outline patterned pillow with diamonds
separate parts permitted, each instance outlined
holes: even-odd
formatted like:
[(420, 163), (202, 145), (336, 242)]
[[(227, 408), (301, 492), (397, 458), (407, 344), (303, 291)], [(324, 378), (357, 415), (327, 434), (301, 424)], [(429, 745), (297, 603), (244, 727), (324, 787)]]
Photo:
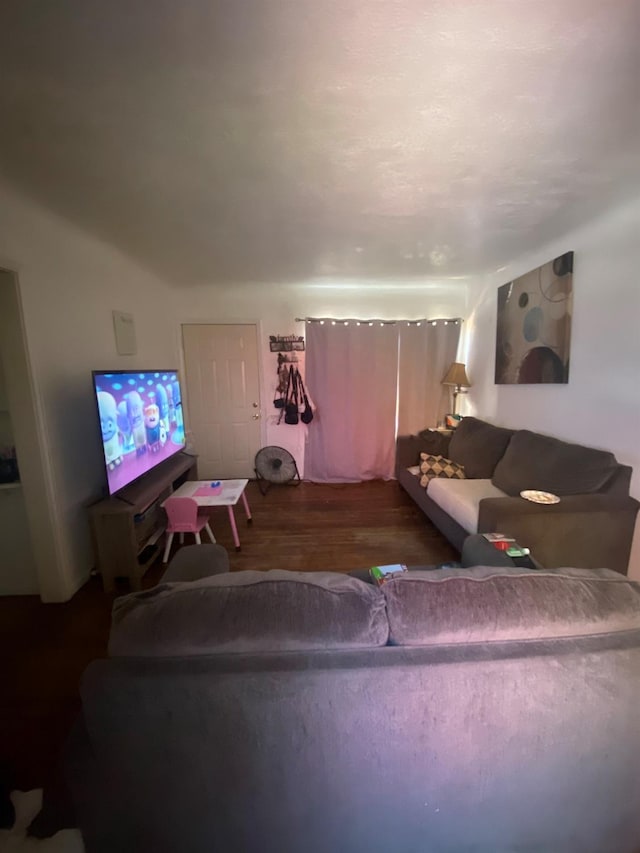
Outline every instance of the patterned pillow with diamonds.
[(443, 477), (461, 479), (465, 479), (465, 474), (464, 467), (445, 457), (438, 455), (436, 456), (425, 453), (420, 453), (420, 470), (421, 474), (420, 485), (426, 488), (430, 480), (435, 477)]

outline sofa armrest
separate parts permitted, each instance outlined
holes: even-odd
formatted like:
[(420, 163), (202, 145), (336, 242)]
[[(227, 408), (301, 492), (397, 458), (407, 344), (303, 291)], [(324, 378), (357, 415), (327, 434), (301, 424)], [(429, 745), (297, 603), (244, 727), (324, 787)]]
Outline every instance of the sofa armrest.
[(419, 464), (419, 453), (424, 452), (435, 455), (446, 455), (451, 437), (435, 431), (431, 433), (421, 436), (415, 435), (403, 435), (397, 437), (396, 445), (395, 473), (397, 478), (398, 470)]
[(637, 513), (640, 503), (632, 497), (597, 493), (562, 497), (560, 503), (553, 505), (534, 504), (519, 497), (487, 498), (479, 501), (478, 532), (500, 531), (512, 536), (522, 545), (530, 548), (533, 558), (547, 568), (571, 567), (584, 568), (608, 568), (626, 574)]
[(423, 441), (416, 435), (397, 436), (396, 445), (395, 472), (397, 478), (399, 470), (418, 464), (419, 459), (419, 455), (423, 448)]

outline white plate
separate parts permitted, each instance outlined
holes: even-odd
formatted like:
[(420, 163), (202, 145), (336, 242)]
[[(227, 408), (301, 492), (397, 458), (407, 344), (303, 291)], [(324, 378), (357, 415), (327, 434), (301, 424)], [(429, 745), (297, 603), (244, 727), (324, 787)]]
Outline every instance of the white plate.
[(560, 502), (560, 498), (555, 494), (543, 491), (535, 490), (524, 490), (520, 492), (520, 496), (525, 499), (536, 503), (545, 504), (556, 504)]

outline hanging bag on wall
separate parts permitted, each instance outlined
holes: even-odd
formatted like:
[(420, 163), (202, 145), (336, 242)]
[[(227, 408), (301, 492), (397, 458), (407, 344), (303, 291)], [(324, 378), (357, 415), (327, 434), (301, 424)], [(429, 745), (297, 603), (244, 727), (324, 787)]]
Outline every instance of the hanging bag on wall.
[(284, 408), (286, 400), (284, 389), (279, 388), (276, 393), (279, 395), (274, 398), (273, 403), (275, 408), (280, 409)]
[(275, 397), (273, 401), (274, 407), (278, 409), (283, 409), (285, 405), (286, 401), (285, 391), (279, 388), (276, 392), (278, 396)]
[(283, 362), (280, 361), (280, 353), (279, 356), (277, 371), (278, 383), (276, 391), (276, 395), (273, 401), (274, 407), (279, 409), (283, 409), (286, 403), (287, 381), (287, 372), (286, 367)]
[(284, 419), (286, 424), (295, 425), (299, 423), (298, 400), (298, 384), (296, 375), (292, 366), (290, 367), (287, 396), (287, 400), (284, 407), (285, 415)]
[[(277, 423), (279, 425), (284, 417), (286, 409), (286, 405), (289, 395), (290, 391), (291, 377), (291, 371), (287, 372), (285, 368), (285, 373), (288, 377), (286, 381), (284, 394), (283, 399), (283, 403), (281, 407), (279, 407), (279, 415)], [(284, 373), (283, 378), (284, 380)]]
[(301, 377), (298, 372), (298, 380), (300, 392), (302, 400), (302, 412), (300, 416), (301, 421), (306, 424), (310, 423), (313, 419), (314, 415), (308, 398), (304, 384)]

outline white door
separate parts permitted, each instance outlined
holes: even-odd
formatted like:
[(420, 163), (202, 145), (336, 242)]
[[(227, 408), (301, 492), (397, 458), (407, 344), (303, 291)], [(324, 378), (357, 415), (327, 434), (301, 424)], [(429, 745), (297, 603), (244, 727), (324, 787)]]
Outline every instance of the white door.
[(198, 475), (200, 479), (254, 477), (254, 460), (261, 443), (257, 329), (255, 325), (209, 324), (184, 324), (182, 329), (186, 376), (187, 409), (188, 419), (185, 428), (191, 432), (198, 457)]

